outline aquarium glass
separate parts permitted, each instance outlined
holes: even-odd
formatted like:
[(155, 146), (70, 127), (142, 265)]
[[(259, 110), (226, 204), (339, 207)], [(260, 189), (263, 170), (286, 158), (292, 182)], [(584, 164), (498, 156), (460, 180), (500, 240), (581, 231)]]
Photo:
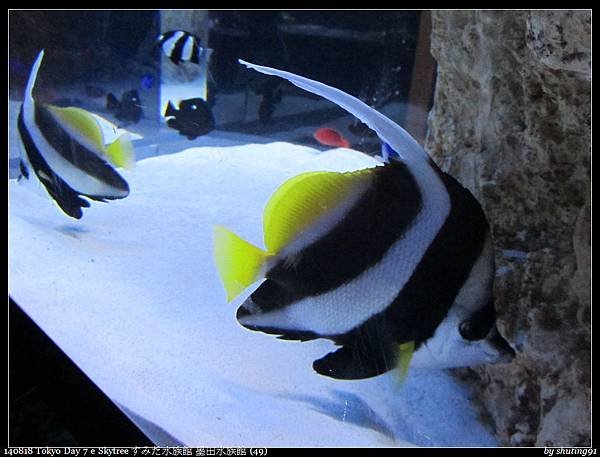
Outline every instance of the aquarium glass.
[[(259, 447), (282, 446), (398, 446), (495, 445), (495, 439), (470, 404), (467, 390), (443, 370), (395, 370), (363, 380), (335, 379), (315, 373), (312, 362), (339, 348), (331, 341), (306, 334), (287, 339), (241, 326), (235, 313), (256, 285), (253, 274), (241, 279), (229, 303), (219, 273), (218, 236), (228, 237), (223, 227), (241, 237), (236, 264), (253, 262), (244, 241), (263, 249), (263, 212), (280, 184), (304, 172), (346, 172), (381, 165), (382, 141), (369, 127), (335, 103), (282, 79), (247, 68), (240, 60), (289, 72), (332, 86), (355, 97), (404, 128), (422, 145), (425, 139), (427, 114), (431, 108), (436, 67), (429, 52), (430, 16), (428, 11), (228, 10), (10, 10), (9, 15), (9, 160), (9, 296), (153, 444), (160, 446)], [(11, 400), (11, 439), (16, 446), (30, 439), (22, 421), (52, 415), (24, 397)], [(126, 189), (113, 181), (96, 193), (78, 189), (101, 164), (87, 167), (92, 154), (126, 182)], [(109, 146), (119, 138), (132, 144), (134, 163), (114, 164)], [(327, 181), (335, 190), (323, 208), (351, 194), (347, 181)], [(279, 209), (270, 214), (275, 220), (283, 214), (299, 223), (318, 217), (308, 211), (299, 215)], [(26, 88), (41, 49), (44, 53), (29, 99)], [(55, 203), (81, 204), (80, 217), (70, 216)], [(53, 430), (37, 434), (29, 444), (48, 445)], [(33, 193), (25, 185), (24, 171), (38, 181)], [(286, 224), (271, 238), (287, 240)], [(78, 445), (63, 429), (65, 445)], [(10, 358), (26, 365), (16, 352)]]

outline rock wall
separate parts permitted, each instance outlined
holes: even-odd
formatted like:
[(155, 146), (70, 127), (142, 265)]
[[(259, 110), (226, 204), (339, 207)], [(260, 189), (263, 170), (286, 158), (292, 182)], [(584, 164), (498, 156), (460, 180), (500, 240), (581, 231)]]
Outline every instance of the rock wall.
[(475, 386), (475, 400), (495, 428), (502, 446), (589, 446), (591, 431), (590, 398), (591, 370), (590, 198), (591, 126), (591, 11), (438, 11), (432, 13), (432, 53), (439, 66), (427, 147), (438, 164), (471, 190), (484, 207), (492, 228), (496, 249), (495, 301), (499, 316), (499, 328), (519, 353), (513, 363), (457, 371)]

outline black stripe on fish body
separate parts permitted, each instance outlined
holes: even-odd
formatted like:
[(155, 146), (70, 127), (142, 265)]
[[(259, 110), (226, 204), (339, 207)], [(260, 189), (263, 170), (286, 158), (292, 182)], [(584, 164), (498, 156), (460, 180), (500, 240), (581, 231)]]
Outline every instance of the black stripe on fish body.
[[(175, 65), (185, 61), (189, 61), (198, 65), (200, 61), (200, 56), (203, 50), (200, 39), (193, 34), (182, 30), (171, 30), (160, 36), (157, 44)], [(175, 36), (178, 32), (182, 34), (175, 42), (174, 46), (168, 52), (165, 48), (165, 43)], [(184, 56), (184, 51), (186, 44), (191, 39), (192, 51), (190, 56)]]
[(388, 319), (396, 324), (392, 328), (411, 327), (413, 336), (402, 335), (399, 331), (397, 341), (400, 343), (413, 340), (418, 345), (432, 336), (438, 326), (447, 314), (461, 288), (467, 280), (475, 262), (482, 253), (486, 237), (489, 233), (489, 224), (479, 203), (470, 192), (451, 176), (434, 167), (443, 181), (450, 197), (451, 210), (444, 224), (420, 261), (408, 282), (386, 312)]
[[(85, 173), (115, 188), (128, 193), (129, 189), (128, 183), (104, 160), (75, 140), (58, 122), (53, 116), (48, 109), (38, 104), (35, 104), (35, 123), (50, 146), (66, 160)], [(104, 197), (104, 195), (98, 195), (97, 196)]]
[(422, 205), (421, 192), (406, 165), (401, 162), (394, 162), (373, 170), (374, 176), (370, 186), (354, 205), (330, 231), (311, 244), (305, 247), (291, 259), (283, 258), (265, 274), (267, 279), (250, 297), (262, 312), (286, 306), (305, 297), (318, 295), (339, 287), (361, 274), (365, 270), (380, 261), (392, 244), (400, 239), (418, 214)]
[(190, 60), (192, 63), (199, 64), (200, 61), (201, 47), (199, 46), (199, 42), (195, 39), (194, 38), (192, 52)]
[[(471, 193), (450, 176), (438, 170), (450, 196), (451, 204), (450, 214), (436, 237), (428, 249), (407, 283), (388, 308), (370, 318), (358, 327), (344, 334), (326, 337), (372, 361), (356, 365), (357, 355), (346, 349), (338, 355), (329, 355), (315, 362), (315, 370), (327, 376), (344, 379), (361, 379), (381, 374), (395, 367), (398, 344), (414, 341), (416, 350), (425, 341), (431, 337), (450, 309), (459, 291), (468, 278), (473, 266), (483, 250), (485, 238), (489, 232), (488, 224), (480, 205)], [(473, 328), (472, 337), (486, 336), (494, 322), (493, 305), (489, 301), (479, 312), (471, 316)], [(365, 341), (371, 341), (375, 339), (382, 340), (377, 344), (365, 345)], [(343, 365), (344, 360), (349, 366)]]
[(166, 54), (164, 47), (165, 42), (175, 35), (178, 32), (174, 30), (173, 31), (169, 31), (164, 33), (165, 34), (160, 35), (156, 45), (157, 46)]
[(80, 198), (79, 194), (75, 191), (55, 173), (51, 169), (48, 165), (31, 137), (25, 125), (23, 117), (23, 106), (21, 109), (18, 118), (18, 130), (23, 143), (28, 160), (34, 172), (47, 191), (64, 213), (79, 220), (82, 216), (81, 208), (90, 206), (90, 203), (84, 199)]
[(165, 47), (165, 43), (172, 38), (179, 31), (169, 31), (164, 34), (160, 40), (159, 43), (161, 50), (172, 62), (178, 65), (179, 61), (174, 51), (176, 44), (181, 41), (182, 38), (185, 38), (185, 35), (176, 40), (174, 44), (169, 52)]
[(181, 62), (184, 61), (182, 57), (183, 52), (183, 48), (188, 37), (188, 35), (184, 35), (178, 39), (169, 56), (170, 60), (177, 65)]
[[(481, 255), (489, 228), (481, 206), (468, 190), (463, 187), (453, 178), (436, 168), (448, 191), (451, 202), (451, 211), (440, 231), (428, 249), (407, 283), (390, 306), (351, 331), (340, 335), (324, 336), (344, 347), (314, 362), (313, 367), (318, 373), (337, 379), (363, 379), (385, 373), (397, 366), (398, 344), (414, 341), (416, 350), (431, 336), (447, 314), (477, 259)], [(493, 303), (489, 302), (465, 322), (473, 326), (469, 331), (472, 338), (485, 337), (493, 324), (495, 317)]]
[(160, 39), (159, 40), (159, 44), (162, 46), (166, 41), (177, 33), (177, 30), (170, 30), (172, 31), (168, 31), (161, 35)]

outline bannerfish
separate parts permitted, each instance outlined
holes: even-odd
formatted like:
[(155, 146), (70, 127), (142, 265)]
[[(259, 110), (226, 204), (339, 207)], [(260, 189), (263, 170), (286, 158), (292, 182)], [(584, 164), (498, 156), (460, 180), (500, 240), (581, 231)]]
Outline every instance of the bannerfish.
[(90, 206), (89, 201), (81, 197), (87, 197), (93, 200), (102, 201), (125, 198), (129, 193), (128, 183), (107, 161), (118, 163), (126, 163), (133, 154), (133, 149), (128, 135), (121, 135), (112, 143), (104, 145), (102, 131), (94, 117), (83, 109), (71, 107), (64, 108), (35, 102), (32, 93), (44, 53), (43, 49), (38, 55), (30, 73), (23, 102), (18, 117), (18, 131), (23, 144), (19, 166), (21, 174), (20, 179), (29, 180), (35, 176), (64, 213), (79, 220), (82, 216), (81, 208)]
[(439, 168), (416, 141), (397, 124), (357, 99), (335, 88), (291, 73), (239, 61), (246, 66), (265, 74), (284, 78), (301, 88), (330, 100), (357, 117), (375, 131), (387, 149), (394, 152), (383, 165), (351, 172), (308, 172), (289, 179), (274, 192), (264, 209), (263, 224), (265, 250), (256, 247), (221, 226), (214, 228), (214, 260), (229, 301), (259, 279), (265, 279), (237, 310), (237, 321), (247, 329), (278, 335), (280, 339), (305, 341), (320, 338), (332, 340), (340, 348), (314, 361), (313, 368), (318, 374), (337, 379), (365, 379), (393, 370), (404, 376), (409, 365), (445, 368), (511, 361), (515, 352), (497, 330), (492, 291), (494, 276), (494, 253), (490, 229), (483, 210), (473, 195), (456, 180)]
[(193, 99), (182, 100), (177, 109), (170, 100), (164, 113), (167, 120), (167, 125), (176, 130), (181, 134), (192, 140), (199, 136), (207, 134), (215, 128), (215, 122), (212, 112), (206, 101), (201, 98), (191, 98)]
[(350, 147), (349, 143), (340, 133), (335, 130), (331, 128), (319, 128), (314, 132), (313, 136), (320, 144), (328, 146), (337, 147), (348, 148)]
[(124, 93), (120, 102), (113, 93), (108, 93), (106, 100), (106, 108), (111, 112), (113, 112), (116, 118), (127, 123), (138, 123), (143, 114), (142, 107), (138, 91), (134, 89)]
[(159, 36), (156, 42), (163, 52), (174, 64), (178, 65), (182, 62), (190, 62), (196, 64), (200, 64), (200, 58), (204, 50), (201, 44), (200, 38), (188, 32), (181, 30), (171, 30)]

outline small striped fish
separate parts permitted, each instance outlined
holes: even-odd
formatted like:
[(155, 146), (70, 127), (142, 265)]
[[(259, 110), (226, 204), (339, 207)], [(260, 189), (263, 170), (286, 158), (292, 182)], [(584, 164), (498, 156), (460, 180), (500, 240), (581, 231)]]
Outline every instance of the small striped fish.
[(173, 63), (177, 65), (182, 62), (191, 62), (196, 64), (200, 64), (200, 58), (204, 50), (201, 44), (200, 38), (188, 32), (181, 30), (171, 30), (159, 36), (157, 40), (158, 44), (161, 48), (163, 53), (170, 58)]

